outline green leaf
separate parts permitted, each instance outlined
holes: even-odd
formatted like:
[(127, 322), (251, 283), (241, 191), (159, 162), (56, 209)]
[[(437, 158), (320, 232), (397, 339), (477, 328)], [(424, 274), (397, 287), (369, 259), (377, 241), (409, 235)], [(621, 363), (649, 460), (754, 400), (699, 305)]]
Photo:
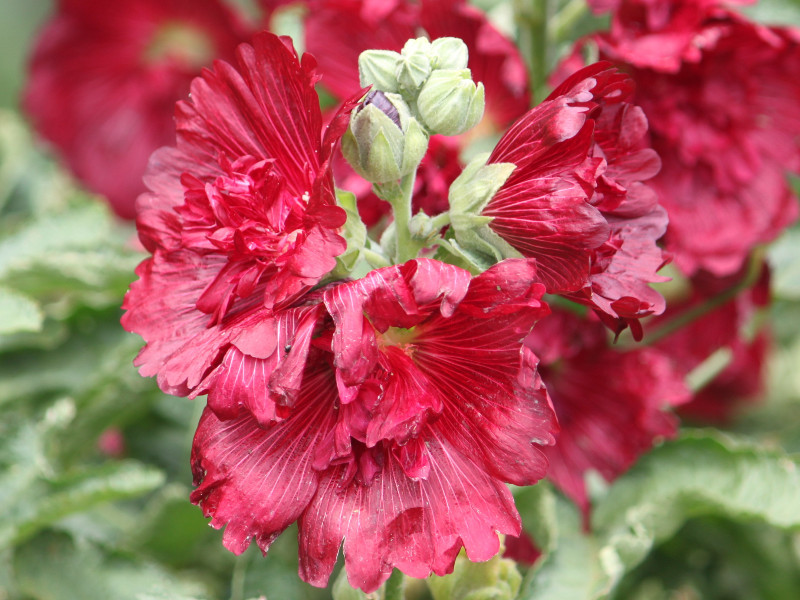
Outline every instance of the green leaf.
[(452, 573), (441, 577), (432, 574), (427, 580), (428, 586), (435, 600), (512, 600), (516, 598), (519, 591), (522, 579), (514, 561), (502, 558), (503, 547), (500, 553), (488, 561), (477, 563), (469, 561), (463, 551), (458, 557)]
[(614, 600), (674, 600), (678, 598), (701, 598), (705, 600), (719, 600), (767, 598), (781, 599), (800, 598), (800, 557), (794, 548), (792, 533), (765, 526), (761, 523), (743, 523), (720, 517), (704, 517), (689, 520), (674, 537), (659, 545), (644, 562), (626, 576), (613, 594)]
[(594, 508), (591, 533), (583, 531), (579, 511), (560, 496), (556, 502), (556, 527), (551, 528), (548, 552), (525, 578), (520, 600), (549, 600), (553, 598), (592, 599), (604, 597), (660, 543), (672, 537), (689, 519), (701, 516), (717, 516), (740, 522), (760, 521), (779, 529), (795, 530), (800, 528), (800, 473), (797, 460), (782, 452), (770, 451), (749, 442), (736, 441), (716, 431), (688, 431), (679, 439), (655, 448), (612, 485)]
[(164, 476), (159, 470), (134, 461), (110, 462), (100, 466), (85, 467), (65, 473), (58, 473), (57, 466), (48, 456), (47, 447), (59, 432), (69, 427), (75, 416), (75, 402), (65, 398), (49, 407), (38, 420), (10, 418), (0, 426), (0, 503), (5, 508), (0, 514), (0, 549), (20, 543), (45, 527), (69, 515), (87, 510), (97, 505), (139, 496), (155, 489), (163, 484)]
[(600, 552), (606, 564), (618, 567), (609, 572), (613, 584), (628, 570), (640, 562), (655, 544), (672, 536), (688, 518), (703, 515), (721, 515), (741, 521), (759, 520), (779, 528), (800, 528), (800, 474), (797, 461), (784, 453), (769, 451), (749, 443), (737, 442), (711, 430), (684, 433), (680, 439), (657, 448), (643, 458), (625, 475), (616, 481), (595, 508), (593, 526), (604, 546)]
[(0, 287), (0, 335), (6, 335), (21, 332), (35, 332), (41, 330), (43, 323), (43, 314), (38, 304), (31, 298), (12, 289)]
[(105, 239), (109, 226), (107, 210), (98, 203), (82, 207), (63, 214), (52, 215), (32, 222), (0, 241), (0, 278), (6, 278), (13, 272), (26, 269), (38, 260), (45, 260), (66, 250), (93, 249)]
[(73, 513), (85, 511), (96, 505), (139, 496), (154, 490), (164, 483), (164, 476), (161, 471), (134, 461), (127, 461), (118, 463), (109, 463), (100, 467), (86, 469), (55, 481), (46, 486), (35, 486), (36, 494), (26, 494), (17, 498), (15, 503), (5, 511), (0, 521), (0, 546), (15, 545), (30, 537), (38, 531)]
[[(342, 569), (336, 579), (332, 589), (332, 594), (333, 600), (370, 600), (369, 596), (361, 590), (353, 588), (348, 583), (345, 570)], [(377, 596), (382, 600), (383, 594), (383, 588), (380, 588), (378, 592), (372, 596)]]
[(336, 273), (346, 277), (355, 267), (367, 242), (367, 230), (358, 213), (355, 195), (347, 191), (337, 190), (337, 202), (345, 211), (347, 216), (345, 226), (341, 232), (347, 243), (347, 249), (343, 254), (337, 257), (337, 264)]
[(553, 547), (558, 528), (558, 520), (556, 514), (556, 496), (553, 491), (552, 486), (546, 479), (532, 486), (512, 488), (516, 505), (520, 513), (524, 531), (531, 535), (536, 545), (542, 552), (546, 553)]
[(554, 530), (551, 535), (549, 552), (530, 570), (523, 582), (519, 600), (542, 600), (563, 599), (578, 600), (596, 598), (608, 591), (609, 576), (603, 570), (598, 541), (591, 535), (583, 531), (580, 513), (575, 506), (559, 495), (554, 501)]
[[(268, 555), (264, 557), (254, 544), (241, 556), (237, 557), (231, 586), (233, 598), (257, 598), (303, 600), (330, 600), (332, 591), (336, 584), (331, 580), (328, 589), (318, 589), (298, 578), (298, 550), (296, 525), (292, 525), (288, 530), (281, 534), (270, 548)], [(379, 598), (380, 591), (368, 596), (369, 600)], [(217, 534), (214, 546), (219, 547), (219, 538)]]
[(61, 600), (65, 598), (88, 600), (195, 600), (208, 597), (206, 587), (198, 582), (198, 578), (181, 578), (154, 563), (120, 553), (106, 552), (102, 548), (88, 542), (76, 543), (66, 535), (50, 531), (39, 536), (18, 550), (13, 563), (17, 584), (24, 597), (39, 600)]

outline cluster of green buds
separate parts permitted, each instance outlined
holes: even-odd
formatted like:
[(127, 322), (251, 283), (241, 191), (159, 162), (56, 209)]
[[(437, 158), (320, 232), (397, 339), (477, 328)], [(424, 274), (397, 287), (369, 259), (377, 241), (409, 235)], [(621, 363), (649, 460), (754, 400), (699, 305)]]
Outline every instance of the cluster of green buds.
[(464, 42), (456, 38), (440, 38), (432, 42), (423, 37), (407, 41), (401, 52), (370, 50), (362, 53), (359, 59), (360, 82), (364, 86), (371, 86), (372, 90), (352, 113), (349, 130), (341, 142), (344, 155), (358, 173), (373, 183), (387, 183), (414, 172), (425, 153), (430, 134), (459, 135), (474, 127), (482, 118), (485, 105), (483, 84), (475, 84), (467, 67), (468, 51)]

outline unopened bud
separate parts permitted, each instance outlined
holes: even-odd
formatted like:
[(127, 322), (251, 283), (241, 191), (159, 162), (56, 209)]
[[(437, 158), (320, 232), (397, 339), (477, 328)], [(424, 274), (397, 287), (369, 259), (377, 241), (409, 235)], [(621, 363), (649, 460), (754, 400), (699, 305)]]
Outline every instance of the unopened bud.
[(485, 105), (484, 88), (482, 83), (476, 84), (472, 81), (470, 69), (433, 71), (420, 92), (417, 101), (418, 113), (431, 134), (459, 135), (474, 127), (482, 118)]
[(431, 50), (431, 42), (425, 38), (409, 39), (401, 51), (399, 60), (397, 64), (396, 77), (400, 89), (411, 95), (415, 94), (428, 78), (432, 71)]
[(442, 69), (461, 70), (467, 68), (468, 60), (468, 49), (465, 43), (461, 39), (452, 37), (444, 37), (435, 39), (431, 44), (432, 65), (434, 69)]
[(522, 578), (513, 561), (496, 556), (488, 561), (481, 563), (471, 563), (462, 552), (457, 559), (452, 574), (443, 577), (431, 576), (427, 579), (428, 586), (435, 600), (512, 600), (517, 598), (522, 582)]
[(360, 54), (358, 62), (360, 84), (364, 87), (371, 86), (376, 90), (387, 92), (398, 92), (396, 74), (401, 55), (396, 52), (384, 50), (367, 50)]
[(417, 168), (427, 149), (428, 137), (421, 126), (410, 114), (408, 107), (401, 97), (395, 94), (372, 90), (351, 114), (349, 127), (342, 139), (341, 147), (345, 157), (357, 173), (372, 183), (384, 183), (397, 180), (411, 173)]

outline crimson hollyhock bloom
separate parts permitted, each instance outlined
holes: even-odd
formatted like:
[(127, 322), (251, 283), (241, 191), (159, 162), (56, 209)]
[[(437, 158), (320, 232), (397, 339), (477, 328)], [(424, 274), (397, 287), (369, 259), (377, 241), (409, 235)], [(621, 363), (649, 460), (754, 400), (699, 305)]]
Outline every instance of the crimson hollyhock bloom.
[(637, 339), (642, 334), (637, 319), (664, 311), (664, 299), (647, 285), (651, 282), (664, 280), (655, 273), (667, 260), (656, 244), (666, 228), (667, 218), (651, 189), (644, 182), (657, 173), (660, 165), (656, 152), (644, 145), (648, 122), (640, 109), (629, 102), (632, 92), (631, 80), (605, 63), (597, 63), (574, 74), (540, 104), (515, 123), (499, 141), (487, 163), (513, 163), (517, 167), (480, 214), (493, 218), (488, 227), (523, 256), (536, 258), (542, 280), (550, 293), (564, 294), (595, 309), (603, 320), (617, 333), (630, 324)]
[[(339, 99), (351, 97), (359, 88), (358, 57), (362, 51), (373, 49), (400, 51), (408, 39), (418, 37), (422, 27), (432, 40), (442, 37), (458, 37), (468, 46), (470, 67), (474, 82), (483, 82), (485, 89), (486, 108), (484, 118), (475, 130), (457, 139), (433, 135), (415, 182), (414, 210), (422, 210), (432, 215), (446, 210), (448, 205), (447, 190), (462, 168), (459, 155), (465, 144), (476, 136), (496, 134), (528, 109), (530, 102), (529, 83), (525, 63), (514, 43), (492, 26), (484, 13), (463, 0), (426, 0), (420, 3), (401, 0), (377, 3), (360, 0), (308, 0), (309, 10), (305, 22), (305, 40), (308, 50), (318, 56), (323, 86)], [(371, 193), (371, 185), (364, 182), (343, 159), (337, 167), (337, 180), (343, 188), (354, 192), (359, 200), (359, 210), (366, 225), (373, 225), (390, 212), (389, 205)]]
[(131, 0), (124, 2), (109, 2), (102, 0), (59, 0), (54, 14), (40, 33), (33, 51), (23, 105), (38, 133), (51, 142), (74, 174), (92, 190), (106, 196), (117, 214), (124, 218), (134, 218), (135, 197), (145, 190), (142, 178), (150, 154), (159, 147), (173, 141), (173, 111), (175, 102), (186, 95), (191, 80), (214, 58), (231, 59), (237, 45), (248, 38), (248, 33), (235, 15), (222, 3), (215, 0)]
[(637, 0), (622, 2), (610, 32), (593, 36), (602, 56), (628, 71), (637, 84), (635, 102), (643, 108), (649, 120), (652, 145), (662, 158), (663, 170), (651, 181), (671, 219), (664, 246), (674, 255), (677, 266), (689, 276), (703, 270), (718, 276), (736, 274), (754, 246), (773, 240), (798, 214), (798, 203), (785, 179), (785, 171), (800, 171), (800, 120), (795, 109), (800, 99), (800, 33), (795, 29), (760, 26), (712, 2), (661, 1), (650, 7)]
[[(244, 409), (233, 418), (207, 407), (194, 440), (192, 463), (197, 487), (192, 496), (215, 527), (226, 526), (223, 543), (233, 552), (242, 553), (254, 537), (263, 552), (289, 523), (299, 521), (300, 577), (316, 586), (326, 585), (342, 542), (349, 583), (369, 593), (379, 587), (396, 567), (414, 577), (449, 573), (462, 545), (471, 560), (487, 560), (499, 551), (497, 532), (518, 536), (521, 522), (505, 482), (528, 486), (544, 476), (547, 464), (541, 449), (552, 442), (556, 426), (549, 400), (536, 371), (536, 357), (521, 343), (537, 320), (548, 313), (532, 260), (506, 260), (473, 279), (467, 271), (429, 259), (418, 259), (373, 271), (362, 279), (330, 286), (310, 297), (301, 311), (323, 306), (329, 317), (319, 319), (311, 340), (302, 341), (308, 352), (301, 386), (287, 410), (266, 423)], [(252, 369), (221, 368), (218, 376), (237, 379), (240, 387), (251, 387), (250, 374), (272, 369), (270, 362), (252, 358)]]
[(258, 353), (274, 353), (277, 334), (269, 334), (282, 322), (273, 317), (274, 312), (288, 306), (321, 280), (335, 265), (335, 257), (347, 247), (338, 231), (345, 221), (345, 212), (336, 205), (329, 159), (347, 124), (347, 115), (353, 103), (346, 105), (323, 135), (313, 58), (306, 54), (300, 63), (289, 41), (270, 34), (258, 34), (251, 45), (242, 44), (237, 51), (237, 67), (221, 61), (191, 84), (191, 100), (176, 105), (177, 147), (164, 147), (154, 154), (145, 180), (150, 190), (139, 198), (137, 223), (141, 241), (153, 255), (136, 269), (140, 279), (132, 284), (124, 304), (123, 327), (141, 335), (147, 344), (135, 361), (144, 376), (158, 375), (159, 384), (165, 392), (181, 395), (202, 393), (198, 386), (229, 344), (251, 345), (253, 329), (264, 335)]
[(587, 471), (594, 470), (610, 483), (623, 473), (658, 440), (674, 436), (677, 429), (677, 419), (662, 409), (688, 402), (689, 393), (683, 382), (682, 373), (665, 354), (649, 348), (620, 352), (609, 347), (603, 326), (599, 322), (581, 319), (565, 311), (557, 311), (540, 323), (524, 343), (541, 357), (540, 373), (552, 399), (561, 429), (557, 437), (556, 445), (545, 450), (550, 464), (548, 478), (579, 506), (588, 520), (590, 505), (585, 479)]
[(638, 67), (646, 67), (665, 72), (678, 72), (683, 61), (696, 62), (700, 59), (702, 50), (708, 41), (697, 36), (705, 21), (716, 17), (726, 18), (729, 13), (724, 6), (753, 4), (756, 0), (595, 0), (590, 3), (595, 12), (613, 11), (608, 40), (602, 33), (596, 38), (601, 47), (628, 63)]

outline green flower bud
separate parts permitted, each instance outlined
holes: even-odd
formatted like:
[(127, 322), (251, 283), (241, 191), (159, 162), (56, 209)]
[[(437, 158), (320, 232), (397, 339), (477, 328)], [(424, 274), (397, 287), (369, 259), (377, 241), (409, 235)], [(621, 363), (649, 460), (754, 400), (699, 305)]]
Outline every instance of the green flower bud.
[(482, 82), (476, 85), (471, 79), (470, 69), (453, 70), (448, 69), (433, 71), (419, 93), (417, 104), (419, 114), (431, 134), (458, 135), (467, 131), (476, 125), (482, 117), (485, 105), (484, 88)]
[(435, 600), (512, 600), (516, 598), (521, 586), (522, 578), (513, 561), (501, 558), (499, 554), (488, 561), (481, 563), (471, 563), (462, 552), (458, 557), (452, 574), (443, 577), (431, 576), (427, 579), (428, 586)]
[(442, 69), (461, 70), (467, 68), (468, 60), (468, 49), (465, 43), (461, 39), (452, 37), (443, 37), (433, 41), (431, 45), (432, 63), (434, 69)]
[(385, 92), (398, 92), (396, 73), (401, 57), (399, 53), (385, 50), (368, 50), (360, 53), (358, 63), (360, 84), (364, 87), (372, 85), (373, 89)]
[(401, 97), (395, 94), (371, 91), (364, 100), (351, 114), (349, 127), (342, 139), (341, 145), (344, 156), (357, 172), (367, 180), (378, 184), (397, 180), (411, 173), (417, 168), (427, 149), (428, 137), (421, 126), (410, 114), (408, 107)]
[(415, 94), (428, 78), (432, 71), (431, 50), (431, 42), (422, 37), (408, 40), (401, 51), (399, 60), (396, 69), (396, 79), (401, 89), (410, 94)]

